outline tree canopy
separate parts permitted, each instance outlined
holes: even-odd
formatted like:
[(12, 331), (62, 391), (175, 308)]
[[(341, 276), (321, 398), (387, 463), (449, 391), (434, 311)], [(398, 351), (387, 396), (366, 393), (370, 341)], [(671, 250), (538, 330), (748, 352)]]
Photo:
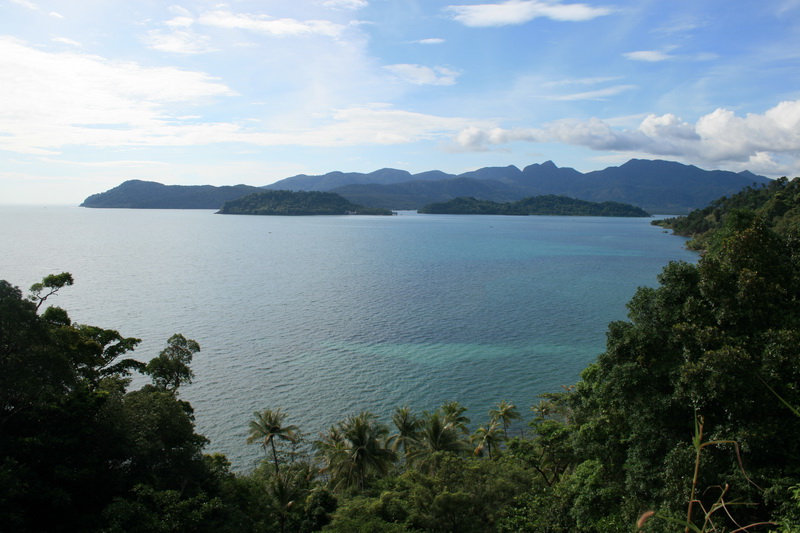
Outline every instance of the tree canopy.
[[(209, 440), (195, 432), (192, 406), (178, 397), (193, 376), (190, 365), (200, 345), (182, 335), (172, 335), (163, 351), (146, 364), (129, 356), (140, 341), (100, 327), (76, 324), (58, 306), (40, 310), (48, 298), (74, 281), (67, 273), (54, 275), (33, 286), (29, 297), (5, 281), (0, 281), (0, 516), (3, 531), (139, 531), (334, 532), (375, 531), (605, 533), (640, 530), (657, 533), (677, 531), (770, 531), (784, 533), (800, 530), (800, 282), (800, 236), (792, 225), (765, 218), (759, 209), (727, 211), (697, 264), (675, 261), (664, 268), (655, 287), (641, 287), (628, 304), (628, 319), (608, 325), (606, 348), (574, 384), (534, 399), (527, 419), (514, 404), (503, 400), (482, 416), (453, 400), (427, 412), (397, 407), (388, 425), (368, 410), (343, 418), (310, 442), (279, 405), (255, 412), (248, 441), (264, 445), (264, 459), (253, 471), (233, 473), (225, 456), (202, 454)], [(130, 391), (131, 372), (147, 373), (154, 383)]]
[(540, 195), (521, 199), (513, 202), (501, 203), (469, 197), (460, 197), (448, 201), (429, 204), (419, 209), (418, 213), (431, 214), (462, 214), (485, 215), (546, 215), (579, 216), (634, 217), (647, 217), (651, 215), (640, 208), (627, 204), (609, 201), (601, 202), (593, 202), (555, 195)]
[(261, 192), (253, 193), (234, 200), (227, 201), (220, 210), (219, 214), (279, 215), (297, 216), (310, 215), (343, 215), (350, 214), (373, 215), (392, 215), (391, 210), (380, 208), (365, 207), (354, 204), (338, 194), (329, 192), (307, 191), (272, 190)]

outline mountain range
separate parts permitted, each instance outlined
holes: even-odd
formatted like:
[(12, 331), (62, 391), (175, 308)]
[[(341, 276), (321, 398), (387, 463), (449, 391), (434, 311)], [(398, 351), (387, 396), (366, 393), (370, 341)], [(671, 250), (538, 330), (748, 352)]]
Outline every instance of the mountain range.
[[(709, 171), (693, 166), (670, 161), (633, 159), (622, 165), (585, 173), (566, 167), (558, 167), (551, 161), (527, 166), (521, 170), (517, 166), (487, 167), (457, 175), (435, 170), (414, 174), (402, 170), (387, 168), (368, 173), (331, 172), (323, 175), (298, 175), (284, 179), (263, 188), (276, 190), (335, 192), (354, 203), (366, 206), (413, 210), (434, 202), (441, 202), (460, 197), (470, 197), (497, 202), (513, 202), (527, 197), (552, 194), (595, 202), (611, 201), (632, 204), (653, 213), (678, 214), (704, 207), (713, 200), (736, 193), (746, 186), (770, 183), (769, 179), (749, 172)], [(205, 186), (171, 186), (131, 179), (109, 191), (91, 196), (81, 205), (85, 207), (174, 208), (219, 208), (227, 201), (263, 189), (245, 185), (219, 187)]]

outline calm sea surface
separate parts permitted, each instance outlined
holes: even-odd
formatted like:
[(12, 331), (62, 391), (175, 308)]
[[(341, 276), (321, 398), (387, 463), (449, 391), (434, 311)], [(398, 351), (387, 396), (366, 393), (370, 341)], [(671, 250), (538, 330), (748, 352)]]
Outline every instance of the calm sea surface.
[(195, 383), (182, 389), (181, 396), (194, 405), (198, 430), (212, 440), (207, 450), (226, 453), (237, 468), (250, 468), (261, 453), (257, 447), (244, 444), (253, 410), (281, 407), (290, 414), (290, 420), (312, 436), (348, 415), (369, 409), (387, 420), (395, 406), (407, 404), (420, 412), (454, 399), (467, 406), (474, 423), (483, 423), (495, 402), (512, 400), (526, 416), (537, 395), (577, 381), (580, 371), (603, 350), (607, 323), (627, 317), (625, 305), (639, 285), (656, 285), (656, 276), (670, 260), (696, 261), (697, 255), (682, 249), (684, 240), (664, 233), (647, 219), (420, 215), (407, 213), (392, 217), (267, 217), (214, 215), (211, 211), (85, 209), (74, 207), (0, 207), (0, 276), (24, 290), (47, 274), (70, 271), (77, 283), (59, 293), (52, 303), (67, 309), (74, 321), (113, 329), (144, 340), (133, 355), (144, 361), (156, 355), (176, 331), (199, 342), (203, 350), (194, 357)]

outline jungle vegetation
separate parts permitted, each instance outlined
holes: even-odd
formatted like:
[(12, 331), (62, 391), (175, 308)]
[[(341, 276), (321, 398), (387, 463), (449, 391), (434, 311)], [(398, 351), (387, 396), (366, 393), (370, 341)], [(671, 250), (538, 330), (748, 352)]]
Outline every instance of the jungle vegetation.
[[(191, 363), (201, 347), (179, 333), (168, 339), (164, 350), (145, 364), (129, 357), (139, 341), (100, 327), (72, 323), (66, 310), (47, 305), (50, 296), (74, 283), (69, 273), (55, 274), (34, 285), (27, 296), (8, 282), (0, 281), (0, 523), (3, 531), (396, 532), (556, 532), (800, 531), (800, 240), (795, 232), (750, 210), (728, 214), (698, 263), (673, 262), (663, 269), (655, 288), (640, 288), (628, 304), (628, 320), (609, 324), (606, 349), (582, 374), (579, 382), (532, 399), (529, 407), (501, 401), (489, 413), (473, 413), (455, 400), (421, 413), (400, 405), (386, 420), (366, 410), (335, 422), (317, 436), (292, 424), (292, 412), (272, 405), (253, 414), (247, 441), (263, 450), (263, 462), (252, 471), (235, 474), (225, 456), (205, 453), (210, 443), (195, 431), (192, 407), (180, 398), (181, 389), (192, 381)], [(132, 371), (149, 376), (151, 383), (130, 391)]]
[(547, 215), (580, 216), (639, 217), (647, 217), (651, 215), (640, 208), (630, 205), (617, 202), (593, 202), (555, 195), (542, 195), (525, 198), (514, 202), (500, 203), (487, 200), (481, 200), (471, 197), (460, 197), (444, 202), (429, 204), (418, 210), (419, 213), (432, 214), (476, 214), (505, 215)]
[(751, 212), (763, 220), (768, 227), (779, 233), (784, 235), (800, 223), (800, 177), (790, 180), (785, 177), (771, 181), (769, 184), (747, 186), (739, 192), (728, 197), (724, 196), (712, 202), (705, 208), (695, 210), (684, 216), (669, 218), (655, 221), (651, 223), (673, 230), (675, 234), (692, 238), (687, 244), (690, 249), (703, 250), (712, 242), (714, 234), (720, 230), (729, 216), (736, 216), (740, 212)]

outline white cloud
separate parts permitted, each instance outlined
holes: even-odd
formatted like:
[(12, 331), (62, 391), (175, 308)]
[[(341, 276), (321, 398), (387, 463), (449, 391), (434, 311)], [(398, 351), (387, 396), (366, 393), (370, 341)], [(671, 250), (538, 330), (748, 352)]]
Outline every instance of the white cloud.
[(625, 57), (631, 60), (649, 62), (659, 62), (668, 60), (675, 57), (660, 51), (648, 50), (650, 51), (636, 51), (622, 54)]
[(82, 47), (82, 44), (74, 40), (68, 38), (60, 37), (55, 37), (51, 39), (53, 40), (51, 41), (65, 44), (76, 47)]
[[(349, 146), (363, 144), (387, 145), (448, 138), (469, 124), (466, 118), (437, 116), (395, 109), (386, 104), (344, 106), (332, 111), (304, 115), (305, 119), (297, 122), (273, 120), (270, 128), (264, 120), (244, 119), (238, 122), (204, 122), (196, 116), (186, 116), (186, 108), (215, 99), (237, 95), (229, 87), (204, 73), (167, 68), (146, 68), (135, 63), (110, 61), (97, 56), (79, 53), (46, 53), (9, 38), (0, 38), (0, 70), (8, 74), (0, 79), (0, 132), (0, 149), (19, 153), (51, 155), (70, 145), (93, 147), (141, 147), (194, 146), (219, 143), (242, 143), (257, 146)], [(171, 112), (176, 106), (181, 112)]]
[(320, 3), (325, 7), (333, 9), (341, 9), (356, 10), (364, 8), (368, 6), (368, 0), (325, 0)]
[(593, 7), (583, 3), (571, 4), (563, 4), (558, 2), (537, 0), (508, 0), (500, 3), (468, 5), (458, 5), (448, 6), (445, 10), (453, 13), (453, 18), (467, 26), (474, 27), (483, 27), (500, 26), (526, 23), (537, 18), (543, 17), (558, 21), (585, 21), (610, 14), (613, 10), (603, 7)]
[[(33, 11), (42, 12), (42, 9), (36, 4), (28, 0), (9, 0), (14, 4), (18, 5)], [(48, 15), (55, 18), (64, 18), (62, 15), (56, 12), (49, 12)]]
[(34, 3), (27, 0), (10, 0), (11, 2), (12, 3), (26, 8), (32, 10), (36, 11), (40, 11), (40, 8), (35, 4)]
[(173, 104), (194, 105), (218, 97), (235, 95), (234, 91), (207, 74), (170, 68), (146, 68), (134, 63), (109, 61), (97, 56), (78, 53), (47, 53), (26, 46), (21, 42), (8, 38), (0, 38), (0, 68), (6, 75), (0, 78), (0, 129), (7, 134), (0, 137), (0, 148), (25, 153), (46, 153), (68, 144), (103, 145), (121, 145), (158, 144), (158, 138), (167, 130), (192, 129), (169, 115), (167, 108)]
[(445, 41), (445, 39), (439, 38), (428, 38), (426, 39), (422, 39), (414, 42), (418, 44), (429, 45), (443, 44)]
[(228, 29), (241, 29), (275, 37), (282, 37), (302, 35), (321, 35), (331, 37), (337, 37), (344, 31), (345, 26), (328, 21), (318, 20), (301, 21), (289, 18), (276, 18), (265, 15), (243, 14), (235, 14), (228, 11), (219, 10), (204, 13), (196, 20), (199, 24)]
[(618, 85), (610, 87), (589, 91), (551, 96), (550, 99), (562, 101), (593, 100), (603, 100), (621, 93), (635, 89), (636, 85)]
[(552, 81), (541, 84), (546, 87), (552, 87), (574, 85), (594, 85), (608, 82), (620, 79), (619, 77), (594, 77), (590, 78), (577, 78)]
[(211, 45), (209, 37), (189, 30), (175, 30), (167, 32), (159, 30), (151, 30), (141, 40), (149, 47), (156, 50), (173, 53), (189, 55), (206, 53), (214, 50)]
[(429, 67), (412, 64), (396, 64), (383, 67), (405, 81), (418, 85), (453, 85), (460, 74), (458, 71), (444, 67)]
[(635, 129), (615, 129), (606, 121), (595, 118), (583, 121), (573, 120), (560, 120), (541, 128), (508, 130), (496, 128), (465, 128), (454, 137), (464, 149), (485, 150), (491, 145), (520, 141), (533, 142), (557, 142), (586, 147), (594, 150), (639, 153), (661, 156), (673, 156), (708, 166), (724, 165), (777, 175), (779, 169), (789, 169), (782, 161), (800, 162), (800, 100), (782, 102), (762, 114), (751, 114), (741, 117), (729, 110), (719, 109), (702, 117), (693, 125), (672, 114), (646, 116)]

